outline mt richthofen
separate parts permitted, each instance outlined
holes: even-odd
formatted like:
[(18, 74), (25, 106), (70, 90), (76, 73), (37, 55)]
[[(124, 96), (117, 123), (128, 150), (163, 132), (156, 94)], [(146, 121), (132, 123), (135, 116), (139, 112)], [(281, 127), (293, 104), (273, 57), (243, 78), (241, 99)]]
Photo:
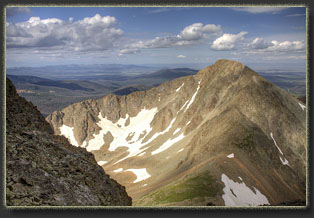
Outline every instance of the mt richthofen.
[(306, 113), (305, 106), (287, 92), (268, 81), (241, 63), (227, 60), (219, 60), (215, 64), (200, 71), (195, 75), (178, 78), (146, 91), (134, 92), (125, 96), (108, 95), (99, 100), (88, 100), (68, 106), (60, 111), (54, 112), (45, 119), (53, 126), (55, 134), (64, 135), (75, 146), (81, 147), (94, 154), (97, 163), (114, 179), (125, 187), (127, 192), (133, 198), (133, 205), (145, 206), (184, 205), (223, 205), (232, 206), (277, 205), (283, 202), (305, 202), (306, 194)]

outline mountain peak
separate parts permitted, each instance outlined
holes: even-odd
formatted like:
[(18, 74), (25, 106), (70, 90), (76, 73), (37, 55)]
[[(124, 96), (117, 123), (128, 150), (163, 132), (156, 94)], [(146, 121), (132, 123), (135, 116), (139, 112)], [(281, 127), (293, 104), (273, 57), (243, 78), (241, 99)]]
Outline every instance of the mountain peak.
[[(305, 112), (297, 100), (283, 90), (271, 83), (249, 68), (239, 62), (222, 59), (194, 75), (178, 78), (146, 91), (135, 92), (125, 96), (107, 96), (101, 99), (86, 101), (63, 109), (48, 116), (47, 121), (51, 123), (56, 134), (64, 135), (72, 141), (74, 145), (85, 148), (94, 154), (97, 161), (110, 175), (125, 186), (136, 205), (206, 205), (210, 203), (217, 205), (253, 205), (274, 204), (284, 201), (292, 201), (305, 198), (305, 167), (306, 163), (305, 152), (306, 145), (305, 130)], [(247, 198), (241, 194), (244, 189), (250, 198)]]

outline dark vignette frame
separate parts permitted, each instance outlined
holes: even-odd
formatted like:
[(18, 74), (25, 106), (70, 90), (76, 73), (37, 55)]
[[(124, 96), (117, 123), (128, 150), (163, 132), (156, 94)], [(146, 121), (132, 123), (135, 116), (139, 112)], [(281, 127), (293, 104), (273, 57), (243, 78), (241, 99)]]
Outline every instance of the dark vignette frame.
[[(265, 0), (261, 1), (247, 0), (236, 1), (230, 0), (214, 0), (210, 1), (194, 0), (196, 1), (182, 0), (178, 1), (172, 0), (135, 0), (131, 1), (123, 0), (109, 0), (105, 1), (99, 0), (93, 0), (87, 1), (81, 0), (77, 1), (69, 0), (50, 0), (46, 1), (32, 0), (25, 1), (21, 0), (2, 0), (0, 11), (2, 21), (0, 25), (1, 31), (0, 37), (1, 43), (1, 72), (0, 76), (1, 92), (1, 112), (0, 121), (2, 125), (0, 134), (1, 140), (1, 153), (0, 157), (2, 165), (0, 169), (3, 176), (0, 182), (1, 188), (1, 209), (0, 214), (20, 217), (48, 215), (51, 216), (59, 215), (66, 216), (95, 216), (99, 217), (105, 215), (116, 217), (125, 215), (130, 216), (152, 216), (165, 215), (188, 216), (193, 215), (206, 216), (210, 215), (219, 216), (249, 216), (254, 215), (259, 216), (270, 215), (275, 216), (294, 217), (300, 215), (309, 217), (313, 214), (312, 203), (312, 188), (311, 186), (312, 176), (311, 172), (312, 166), (311, 135), (312, 130), (311, 126), (312, 116), (311, 104), (312, 102), (311, 95), (313, 87), (311, 85), (312, 81), (312, 71), (311, 54), (313, 45), (311, 42), (311, 36), (313, 33), (312, 24), (313, 14), (311, 4), (311, 0), (296, 0), (292, 1), (286, 0)], [(104, 207), (42, 207), (31, 208), (29, 207), (14, 207), (6, 208), (4, 195), (5, 191), (5, 122), (5, 112), (6, 108), (5, 97), (5, 48), (5, 6), (16, 6), (14, 5), (33, 6), (62, 6), (66, 5), (77, 6), (104, 6), (108, 5), (115, 6), (183, 6), (226, 6), (246, 6), (250, 5), (255, 6), (272, 5), (303, 6), (307, 8), (307, 52), (307, 79), (306, 81), (307, 127), (308, 159), (307, 164), (307, 206), (302, 208), (292, 207), (287, 208), (281, 207), (272, 208), (268, 207), (258, 208), (233, 208), (228, 207), (224, 208), (211, 207), (207, 209), (203, 207), (139, 207)]]

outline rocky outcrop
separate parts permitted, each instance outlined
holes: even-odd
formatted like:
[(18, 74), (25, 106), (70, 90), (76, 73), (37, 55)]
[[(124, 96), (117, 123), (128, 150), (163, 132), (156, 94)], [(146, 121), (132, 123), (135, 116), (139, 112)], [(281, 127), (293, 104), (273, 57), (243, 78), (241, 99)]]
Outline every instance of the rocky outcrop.
[(296, 200), (305, 200), (306, 179), (306, 108), (295, 98), (285, 91), (270, 82), (246, 66), (238, 62), (226, 60), (219, 60), (215, 64), (200, 71), (195, 75), (178, 78), (146, 91), (135, 92), (125, 96), (108, 95), (98, 100), (89, 100), (71, 105), (48, 116), (47, 120), (53, 127), (55, 132), (69, 138), (74, 145), (85, 148), (94, 154), (97, 162), (103, 167), (108, 174), (124, 185), (136, 205), (205, 205), (209, 204), (220, 205), (261, 205), (265, 203), (273, 205)]
[(93, 155), (84, 149), (72, 146), (65, 137), (56, 135), (35, 106), (18, 95), (11, 81), (7, 79), (6, 88), (6, 206), (114, 206), (131, 205), (132, 200), (125, 191), (125, 187), (122, 186), (108, 176), (101, 167), (97, 164)]

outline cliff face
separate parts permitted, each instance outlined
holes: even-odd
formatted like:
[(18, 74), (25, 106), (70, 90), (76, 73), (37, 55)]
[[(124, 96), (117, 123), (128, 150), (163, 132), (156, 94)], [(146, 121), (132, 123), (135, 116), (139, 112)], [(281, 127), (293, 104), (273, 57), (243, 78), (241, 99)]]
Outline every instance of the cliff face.
[(136, 205), (217, 205), (240, 206), (269, 204), (275, 205), (285, 201), (305, 200), (306, 150), (306, 107), (296, 99), (249, 68), (238, 62), (226, 60), (219, 60), (215, 64), (200, 71), (195, 75), (175, 79), (150, 90), (132, 93), (125, 96), (108, 95), (98, 100), (89, 100), (71, 105), (48, 116), (47, 120), (53, 126), (55, 133), (66, 136), (74, 146), (85, 148), (94, 154), (97, 162), (114, 178), (125, 186)]
[(93, 155), (84, 149), (72, 146), (65, 137), (61, 136), (53, 135), (53, 130), (34, 105), (18, 95), (11, 81), (7, 79), (6, 88), (6, 206), (102, 206), (131, 205), (132, 200), (125, 191), (125, 188), (109, 177), (104, 171), (96, 162)]

